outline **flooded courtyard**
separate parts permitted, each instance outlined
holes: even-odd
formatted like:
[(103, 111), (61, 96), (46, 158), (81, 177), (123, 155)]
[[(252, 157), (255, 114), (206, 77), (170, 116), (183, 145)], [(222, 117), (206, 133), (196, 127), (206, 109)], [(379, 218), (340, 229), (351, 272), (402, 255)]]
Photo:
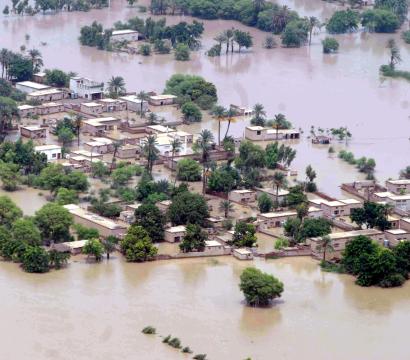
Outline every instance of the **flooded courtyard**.
[[(178, 337), (196, 353), (206, 353), (210, 359), (244, 359), (250, 356), (253, 360), (276, 359), (387, 359), (393, 354), (396, 359), (407, 359), (408, 355), (405, 345), (407, 337), (404, 325), (410, 321), (409, 284), (397, 289), (363, 288), (356, 286), (352, 277), (321, 272), (315, 261), (308, 258), (297, 258), (254, 262), (255, 266), (276, 276), (285, 283), (285, 292), (272, 308), (261, 309), (246, 307), (238, 287), (240, 273), (249, 263), (225, 257), (206, 259), (168, 261), (140, 264), (128, 264), (116, 257), (100, 264), (88, 264), (80, 259), (64, 270), (41, 275), (31, 275), (23, 272), (13, 263), (0, 263), (0, 283), (2, 298), (0, 331), (3, 339), (0, 355), (3, 359), (116, 359), (186, 359), (190, 357), (162, 343), (162, 337), (171, 334)], [(143, 335), (140, 330), (148, 325), (156, 327), (158, 335)]]

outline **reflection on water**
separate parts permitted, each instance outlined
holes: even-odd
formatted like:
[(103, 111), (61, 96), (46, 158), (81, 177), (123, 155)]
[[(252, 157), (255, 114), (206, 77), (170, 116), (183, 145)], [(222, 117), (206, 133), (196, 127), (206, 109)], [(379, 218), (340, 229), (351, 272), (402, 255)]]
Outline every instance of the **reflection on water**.
[[(276, 358), (289, 358), (328, 359), (331, 351), (333, 359), (386, 359), (388, 354), (394, 353), (396, 359), (407, 359), (405, 345), (407, 334), (402, 326), (410, 320), (409, 285), (399, 289), (361, 288), (355, 285), (353, 277), (321, 272), (316, 261), (304, 257), (266, 261), (242, 262), (226, 257), (212, 259), (191, 259), (140, 264), (127, 264), (119, 257), (108, 262), (90, 264), (81, 259), (64, 270), (36, 276), (22, 272), (16, 264), (0, 262), (0, 284), (2, 298), (0, 331), (3, 339), (0, 358), (26, 359), (89, 359), (91, 351), (93, 359), (180, 359), (182, 354), (162, 344), (159, 336), (171, 334), (179, 338), (197, 352), (207, 353), (210, 359), (242, 359), (249, 356), (253, 359), (267, 359), (274, 353)], [(286, 284), (283, 296), (270, 308), (258, 309), (245, 306), (238, 285), (240, 272), (251, 264), (280, 278)], [(156, 326), (159, 335), (152, 337), (141, 334), (140, 330), (147, 325)], [(14, 340), (18, 337), (21, 342), (17, 348)]]

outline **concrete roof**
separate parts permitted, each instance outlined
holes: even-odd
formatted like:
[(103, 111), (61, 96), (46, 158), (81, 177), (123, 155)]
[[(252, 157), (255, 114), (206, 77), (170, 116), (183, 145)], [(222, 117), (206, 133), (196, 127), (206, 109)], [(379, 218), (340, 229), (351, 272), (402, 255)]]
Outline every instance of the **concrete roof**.
[(390, 230), (385, 230), (385, 232), (395, 235), (408, 234), (409, 232), (402, 229), (388, 229)]
[(236, 252), (242, 255), (248, 255), (253, 253), (249, 250), (245, 248), (237, 248), (239, 249), (234, 249), (234, 252)]
[[(355, 237), (362, 235), (364, 236), (379, 235), (383, 234), (384, 233), (380, 231), (375, 229), (367, 229), (363, 230), (358, 230), (343, 232), (332, 233), (328, 235), (332, 240)], [(318, 238), (311, 238), (312, 241), (319, 241), (323, 238), (320, 237), (316, 237)]]
[(398, 179), (396, 180), (387, 180), (386, 183), (388, 183), (396, 185), (410, 185), (410, 179)]
[(160, 95), (156, 95), (150, 96), (150, 99), (155, 100), (162, 100), (173, 99), (177, 98), (177, 96), (168, 94), (164, 94)]
[(205, 242), (205, 246), (210, 247), (222, 246), (222, 244), (215, 240), (208, 240), (206, 241)]
[(184, 232), (186, 231), (186, 227), (182, 225), (178, 225), (180, 226), (175, 226), (164, 230), (167, 232), (173, 233)]
[(29, 125), (25, 126), (20, 126), (20, 128), (26, 129), (30, 131), (35, 131), (42, 130), (46, 131), (46, 129), (36, 125)]
[(36, 151), (56, 150), (61, 150), (62, 148), (61, 146), (52, 144), (48, 144), (50, 145), (43, 145), (35, 146), (34, 149)]
[(116, 30), (112, 31), (112, 36), (128, 34), (132, 34), (137, 33), (139, 32), (134, 30), (128, 29), (125, 29), (121, 30)]
[(48, 88), (50, 89), (46, 89), (33, 92), (28, 94), (30, 96), (37, 96), (50, 95), (60, 93), (64, 91), (54, 88)]
[(32, 88), (38, 90), (42, 90), (50, 88), (50, 86), (30, 81), (24, 81), (16, 83), (16, 85), (19, 85)]
[(81, 106), (92, 107), (100, 107), (103, 105), (95, 102), (88, 102), (86, 103), (81, 103)]

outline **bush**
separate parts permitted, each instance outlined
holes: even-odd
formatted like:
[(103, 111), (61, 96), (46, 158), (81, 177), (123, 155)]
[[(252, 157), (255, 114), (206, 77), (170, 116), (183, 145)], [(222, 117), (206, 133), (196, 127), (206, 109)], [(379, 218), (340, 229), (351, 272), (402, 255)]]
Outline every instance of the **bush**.
[(192, 353), (193, 351), (189, 348), (191, 347), (187, 346), (183, 348), (182, 351), (184, 353)]
[(154, 327), (150, 326), (147, 326), (143, 328), (142, 333), (145, 334), (156, 334), (156, 329)]
[(50, 267), (49, 263), (50, 259), (48, 254), (43, 248), (35, 246), (28, 246), (25, 250), (22, 259), (22, 266), (25, 271), (31, 273), (44, 273), (49, 271)]
[(182, 113), (185, 121), (190, 122), (200, 122), (202, 119), (202, 114), (199, 108), (195, 103), (191, 102), (187, 102), (182, 106), (181, 111)]
[(280, 297), (283, 290), (283, 283), (270, 274), (264, 273), (258, 269), (249, 267), (243, 271), (240, 277), (240, 288), (244, 294), (247, 303), (252, 306), (264, 306), (269, 305), (272, 300), (277, 297)]
[(391, 274), (382, 280), (379, 284), (380, 287), (384, 288), (397, 287), (403, 285), (403, 284), (405, 281), (406, 280), (403, 275), (399, 274)]
[(150, 56), (151, 54), (151, 46), (148, 44), (143, 44), (139, 46), (139, 53), (144, 56)]
[(168, 341), (168, 345), (169, 345), (175, 348), (179, 349), (183, 346), (181, 346), (181, 341), (177, 338), (172, 338), (172, 339)]
[(280, 238), (275, 241), (274, 247), (276, 250), (280, 250), (284, 248), (289, 246), (289, 242), (288, 239), (284, 238)]
[(178, 180), (187, 181), (200, 181), (202, 177), (201, 174), (202, 169), (199, 163), (193, 159), (187, 158), (188, 159), (183, 159), (178, 162), (177, 167), (177, 178)]
[(405, 30), (407, 31), (403, 31), (401, 35), (402, 39), (406, 42), (404, 43), (410, 44), (410, 30)]
[(190, 60), (190, 50), (187, 44), (179, 43), (176, 47), (174, 52), (175, 60), (180, 61), (186, 61)]
[(306, 21), (302, 20), (295, 20), (288, 23), (282, 35), (282, 44), (287, 47), (299, 47), (307, 42), (308, 36), (308, 27)]
[(171, 335), (169, 335), (165, 337), (162, 342), (165, 343), (167, 343), (168, 344), (171, 338)]
[(193, 359), (196, 360), (206, 360), (207, 355), (205, 354), (198, 354), (194, 356)]
[(269, 35), (265, 38), (265, 39), (263, 43), (263, 47), (267, 49), (272, 49), (276, 47), (277, 45), (277, 44), (273, 36)]
[(385, 9), (370, 9), (365, 11), (362, 15), (362, 26), (366, 27), (369, 31), (373, 31), (377, 33), (392, 33), (396, 31), (400, 26), (400, 22), (397, 16), (390, 11)]
[(339, 44), (337, 40), (333, 38), (327, 37), (322, 41), (323, 49), (323, 53), (327, 54), (338, 51), (339, 45)]
[(356, 12), (349, 9), (347, 10), (340, 10), (335, 12), (332, 16), (328, 22), (326, 26), (327, 31), (332, 34), (340, 34), (348, 32), (352, 32), (357, 30), (359, 21), (359, 14)]
[(220, 56), (221, 54), (221, 46), (220, 44), (216, 44), (209, 49), (207, 53), (208, 56), (213, 57)]
[(83, 248), (83, 253), (89, 256), (94, 256), (94, 257), (97, 262), (102, 260), (103, 252), (104, 254), (104, 247), (102, 243), (97, 239), (89, 239), (85, 244)]

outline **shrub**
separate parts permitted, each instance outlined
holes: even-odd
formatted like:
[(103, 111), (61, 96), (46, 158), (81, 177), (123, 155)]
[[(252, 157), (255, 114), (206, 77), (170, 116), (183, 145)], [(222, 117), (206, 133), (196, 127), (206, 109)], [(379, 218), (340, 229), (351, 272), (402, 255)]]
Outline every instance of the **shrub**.
[(187, 346), (183, 348), (182, 351), (184, 353), (192, 353), (193, 351), (189, 348), (191, 347)]
[(49, 263), (50, 259), (48, 254), (43, 248), (35, 246), (27, 246), (22, 257), (22, 266), (25, 271), (31, 273), (44, 273), (49, 271), (50, 267)]
[(187, 44), (180, 43), (176, 46), (174, 56), (175, 54), (175, 60), (180, 61), (186, 61), (190, 60), (190, 50)]
[(289, 246), (289, 242), (288, 239), (284, 238), (280, 238), (276, 240), (274, 246), (275, 249), (279, 250)]
[(181, 346), (181, 341), (177, 338), (171, 338), (173, 339), (169, 340), (168, 344), (173, 347), (179, 349), (183, 346)]
[(337, 40), (333, 38), (329, 37), (327, 37), (322, 41), (323, 49), (323, 53), (327, 54), (338, 51), (339, 45), (339, 44)]
[(187, 181), (200, 181), (202, 177), (201, 174), (201, 167), (198, 162), (192, 159), (188, 158), (187, 159), (183, 159), (178, 162), (177, 169), (177, 176), (178, 180)]
[(359, 14), (356, 12), (349, 9), (347, 10), (340, 10), (335, 12), (332, 16), (328, 22), (326, 26), (327, 31), (332, 34), (340, 34), (357, 30), (359, 21)]
[(143, 44), (139, 46), (139, 53), (144, 56), (150, 56), (151, 54), (151, 46), (148, 44)]
[(167, 343), (168, 344), (171, 338), (171, 335), (169, 335), (165, 337), (162, 342), (165, 343)]
[(401, 35), (402, 39), (406, 42), (404, 43), (410, 44), (410, 30), (405, 30), (407, 31), (403, 31)]
[(156, 334), (156, 329), (154, 327), (150, 326), (147, 326), (143, 328), (142, 333), (145, 334)]
[(383, 288), (397, 287), (402, 285), (405, 281), (406, 280), (403, 275), (399, 274), (393, 274), (389, 275), (385, 278), (379, 283), (379, 286)]

